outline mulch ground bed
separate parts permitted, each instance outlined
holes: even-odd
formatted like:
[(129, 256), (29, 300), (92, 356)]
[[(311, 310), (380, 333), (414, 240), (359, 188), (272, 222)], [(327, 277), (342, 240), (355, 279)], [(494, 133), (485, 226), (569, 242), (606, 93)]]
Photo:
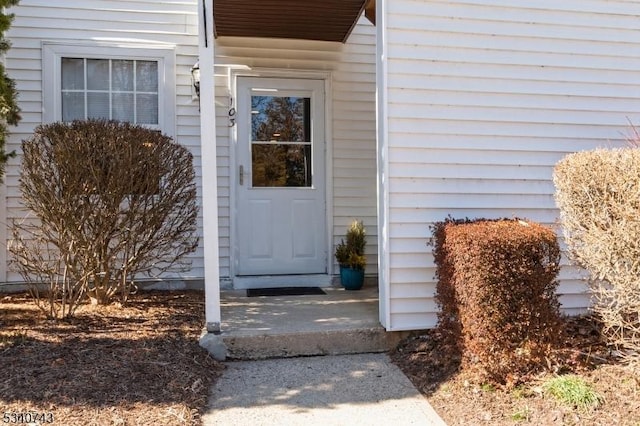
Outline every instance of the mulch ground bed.
[(175, 292), (141, 292), (132, 296), (126, 305), (96, 306), (87, 305), (80, 307), (73, 319), (62, 321), (47, 320), (27, 294), (0, 295), (0, 415), (6, 423), (23, 424), (30, 418), (39, 420), (41, 424), (70, 425), (184, 425), (201, 424), (200, 417), (205, 408), (209, 389), (224, 368), (212, 359), (197, 343), (204, 324), (204, 295), (196, 290)]
[[(551, 370), (533, 377), (527, 382), (511, 389), (506, 389), (473, 382), (459, 369), (460, 358), (452, 348), (447, 346), (435, 330), (406, 339), (391, 355), (392, 359), (429, 401), (434, 408), (448, 425), (569, 425), (604, 426), (617, 425), (640, 426), (640, 371), (622, 363), (612, 350), (602, 343), (597, 322), (590, 316), (566, 319), (567, 337), (562, 348), (558, 348)], [(596, 408), (580, 409), (564, 405), (545, 393), (541, 384), (558, 374), (572, 374), (580, 376), (603, 398), (602, 404)]]

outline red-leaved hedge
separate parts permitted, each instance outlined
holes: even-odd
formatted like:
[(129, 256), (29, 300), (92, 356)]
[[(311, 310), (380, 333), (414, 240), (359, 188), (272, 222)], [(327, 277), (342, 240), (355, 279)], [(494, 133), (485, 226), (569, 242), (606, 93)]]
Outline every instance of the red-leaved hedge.
[(544, 366), (551, 350), (561, 338), (562, 330), (558, 299), (556, 293), (560, 254), (557, 238), (553, 231), (536, 223), (520, 220), (448, 220), (433, 225), (433, 241), (438, 281), (436, 299), (441, 309), (438, 326), (441, 332), (453, 339), (461, 352), (463, 369), (473, 374), (478, 381), (510, 385), (517, 383), (526, 375)]

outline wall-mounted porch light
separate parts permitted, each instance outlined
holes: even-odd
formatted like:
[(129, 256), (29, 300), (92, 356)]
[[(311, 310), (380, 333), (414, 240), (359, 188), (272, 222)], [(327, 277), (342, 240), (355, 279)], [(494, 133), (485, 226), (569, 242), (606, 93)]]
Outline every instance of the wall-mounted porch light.
[(199, 61), (198, 61), (192, 66), (191, 71), (192, 85), (195, 92), (196, 97), (200, 98), (200, 74)]

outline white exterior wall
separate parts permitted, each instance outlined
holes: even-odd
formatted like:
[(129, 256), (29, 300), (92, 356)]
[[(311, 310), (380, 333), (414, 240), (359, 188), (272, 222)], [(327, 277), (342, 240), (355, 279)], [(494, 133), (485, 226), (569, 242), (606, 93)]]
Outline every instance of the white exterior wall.
[[(234, 207), (233, 185), (235, 180), (233, 134), (228, 115), (231, 104), (233, 76), (235, 72), (251, 73), (255, 70), (285, 72), (294, 77), (299, 70), (301, 76), (308, 72), (328, 73), (330, 92), (324, 96), (328, 105), (327, 130), (329, 155), (327, 163), (327, 171), (332, 180), (328, 205), (334, 245), (344, 236), (348, 223), (357, 218), (364, 221), (369, 236), (366, 251), (368, 263), (366, 273), (374, 275), (377, 271), (376, 162), (375, 71), (375, 27), (362, 17), (345, 44), (328, 42), (243, 38), (221, 38), (216, 41), (216, 86), (219, 200), (220, 204), (220, 277), (233, 277), (232, 255), (233, 236), (231, 223)], [(334, 262), (333, 273), (337, 270), (332, 250), (328, 255)]]
[[(136, 46), (163, 45), (175, 51), (175, 60), (175, 97), (166, 100), (175, 104), (175, 125), (164, 131), (175, 136), (175, 140), (189, 148), (195, 157), (198, 190), (201, 194), (200, 125), (197, 101), (192, 100), (190, 69), (198, 58), (198, 15), (197, 0), (154, 1), (150, 0), (88, 0), (83, 2), (38, 0), (21, 0), (20, 5), (8, 10), (16, 15), (14, 22), (6, 37), (13, 43), (5, 59), (9, 75), (16, 80), (22, 114), (22, 120), (17, 128), (10, 128), (11, 136), (8, 150), (15, 150), (19, 154), (21, 140), (29, 137), (35, 127), (43, 122), (43, 74), (52, 70), (43, 70), (42, 45), (44, 41), (70, 44), (85, 43), (113, 46)], [(18, 187), (19, 156), (9, 161), (3, 189), (6, 195), (6, 213), (8, 221), (25, 216), (20, 207), (20, 195)], [(181, 279), (202, 278), (204, 261), (202, 242), (192, 257), (192, 270), (176, 277)], [(17, 274), (7, 272), (1, 257), (6, 255), (4, 242), (0, 251), (0, 281), (21, 281)], [(2, 225), (0, 239), (6, 240), (8, 230)], [(198, 218), (200, 232), (202, 236), (202, 217)]]
[[(525, 217), (555, 227), (559, 216), (553, 198), (552, 171), (555, 163), (569, 152), (622, 143), (629, 119), (636, 124), (640, 121), (640, 43), (637, 36), (640, 29), (640, 3), (627, 1), (580, 0), (523, 2), (518, 0), (379, 0), (378, 16), (387, 11), (378, 26), (381, 53), (387, 53), (377, 67), (388, 71), (381, 81), (379, 100), (387, 103), (381, 117), (389, 117), (380, 127), (381, 171), (388, 170), (388, 178), (381, 186), (381, 194), (388, 197), (388, 206), (384, 206), (380, 216), (388, 228), (382, 240), (389, 246), (388, 263), (380, 275), (388, 280), (389, 301), (388, 330), (428, 328), (436, 324), (434, 262), (426, 242), (430, 235), (429, 225), (450, 215), (457, 218)], [(573, 313), (583, 310), (589, 302), (581, 271), (565, 262), (560, 275), (559, 297), (566, 312)]]

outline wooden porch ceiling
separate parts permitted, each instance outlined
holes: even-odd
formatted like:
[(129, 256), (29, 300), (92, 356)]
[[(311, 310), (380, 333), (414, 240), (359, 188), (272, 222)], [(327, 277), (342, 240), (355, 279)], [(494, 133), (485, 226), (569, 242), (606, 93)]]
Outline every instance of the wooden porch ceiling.
[(213, 0), (213, 6), (214, 24), (216, 37), (232, 36), (246, 37), (283, 38), (345, 42), (363, 11), (368, 0), (217, 0)]
[(367, 0), (365, 8), (365, 15), (369, 21), (375, 25), (376, 23), (376, 0)]

